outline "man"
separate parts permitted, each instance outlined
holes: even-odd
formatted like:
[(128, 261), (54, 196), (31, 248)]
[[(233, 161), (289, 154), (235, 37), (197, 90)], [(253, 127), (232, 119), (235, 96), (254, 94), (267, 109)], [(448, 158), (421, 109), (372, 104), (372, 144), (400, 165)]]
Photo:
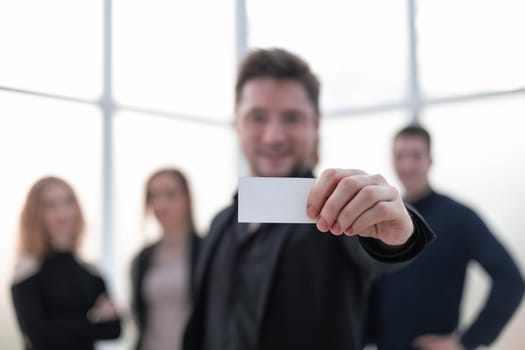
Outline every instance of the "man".
[[(397, 132), (393, 144), (393, 162), (395, 170), (405, 189), (405, 199), (415, 207), (431, 226), (437, 238), (413, 263), (403, 269), (382, 277), (377, 287), (377, 296), (372, 305), (378, 308), (373, 327), (378, 334), (378, 350), (420, 349), (425, 350), (443, 350), (472, 349), (483, 345), (487, 346), (494, 341), (519, 305), (524, 291), (524, 280), (509, 254), (474, 211), (450, 198), (435, 192), (429, 184), (429, 172), (432, 164), (431, 149), (431, 136), (422, 126), (409, 126)], [(486, 270), (492, 281), (489, 297), (478, 316), (470, 326), (462, 330), (458, 329), (459, 313), (467, 265), (471, 260), (475, 260)]]
[[(315, 218), (317, 225), (268, 224), (250, 225), (237, 223), (237, 199), (214, 219), (196, 266), (196, 287), (195, 305), (186, 332), (184, 346), (185, 350), (254, 349), (335, 349), (356, 350), (362, 348), (363, 320), (370, 283), (377, 274), (417, 255), (433, 235), (418, 216), (407, 211), (398, 192), (379, 175), (369, 175), (360, 170), (330, 169), (322, 174), (310, 192), (305, 210), (310, 218)], [(236, 86), (235, 127), (251, 176), (293, 177), (313, 177), (311, 166), (316, 162), (314, 149), (317, 145), (320, 118), (319, 109), (319, 82), (303, 60), (283, 50), (254, 50), (245, 59), (240, 68)]]

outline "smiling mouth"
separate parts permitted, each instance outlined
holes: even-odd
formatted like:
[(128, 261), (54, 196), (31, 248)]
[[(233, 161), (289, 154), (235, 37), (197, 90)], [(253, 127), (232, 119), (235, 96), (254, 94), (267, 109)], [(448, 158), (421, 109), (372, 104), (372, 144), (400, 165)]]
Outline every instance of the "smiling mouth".
[(288, 158), (289, 154), (261, 154), (260, 157), (271, 161), (277, 161), (282, 160)]
[(275, 149), (276, 150), (265, 149), (267, 150), (261, 150), (256, 153), (260, 156), (269, 157), (285, 157), (290, 155), (292, 151), (288, 150), (280, 149), (279, 150)]

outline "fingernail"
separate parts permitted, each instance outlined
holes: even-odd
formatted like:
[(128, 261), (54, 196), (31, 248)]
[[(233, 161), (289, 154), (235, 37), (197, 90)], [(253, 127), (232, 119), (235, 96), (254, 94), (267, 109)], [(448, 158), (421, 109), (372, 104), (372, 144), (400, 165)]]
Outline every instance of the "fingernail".
[(331, 229), (333, 233), (337, 234), (341, 233), (341, 227), (339, 223), (337, 221), (332, 227)]
[(320, 231), (325, 232), (329, 230), (328, 224), (325, 219), (321, 217), (321, 218), (318, 219), (317, 223), (317, 227)]
[(353, 231), (352, 227), (350, 227), (343, 232), (348, 236), (352, 236), (354, 232)]

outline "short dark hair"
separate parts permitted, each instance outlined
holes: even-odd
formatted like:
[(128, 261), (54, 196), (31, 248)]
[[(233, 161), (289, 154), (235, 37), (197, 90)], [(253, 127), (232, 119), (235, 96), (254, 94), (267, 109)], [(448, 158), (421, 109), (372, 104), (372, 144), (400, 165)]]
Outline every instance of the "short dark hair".
[(235, 105), (239, 102), (242, 90), (247, 81), (257, 78), (268, 77), (278, 79), (289, 79), (298, 81), (305, 89), (309, 98), (318, 116), (320, 113), (319, 101), (320, 89), (320, 82), (317, 77), (311, 70), (307, 62), (298, 56), (283, 49), (275, 48), (270, 49), (257, 49), (253, 50), (246, 55), (240, 65), (238, 72), (235, 90)]
[(394, 138), (394, 140), (396, 140), (401, 137), (406, 136), (413, 136), (422, 138), (426, 144), (428, 152), (430, 153), (431, 147), (431, 136), (430, 134), (425, 128), (418, 124), (410, 124), (397, 132)]

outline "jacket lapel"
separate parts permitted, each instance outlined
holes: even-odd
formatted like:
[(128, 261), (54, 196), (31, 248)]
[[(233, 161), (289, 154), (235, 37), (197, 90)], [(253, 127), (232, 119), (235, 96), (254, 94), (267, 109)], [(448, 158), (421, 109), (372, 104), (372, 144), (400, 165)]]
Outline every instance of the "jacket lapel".
[[(202, 296), (204, 278), (207, 272), (212, 254), (215, 250), (218, 243), (225, 232), (227, 226), (231, 221), (233, 216), (236, 212), (235, 207), (233, 206), (226, 209), (218, 215), (202, 245), (199, 255), (195, 272), (196, 303), (199, 303), (199, 300)], [(262, 289), (260, 298), (257, 301), (257, 317), (256, 322), (257, 332), (256, 336), (258, 337), (266, 311), (269, 296), (272, 286), (273, 279), (284, 244), (289, 234), (293, 227), (291, 224), (276, 224), (272, 229), (271, 233), (262, 233), (275, 235), (275, 245), (267, 259), (267, 268), (261, 277), (262, 281)]]
[(209, 261), (220, 239), (224, 234), (228, 224), (232, 219), (232, 217), (236, 211), (233, 205), (227, 208), (217, 216), (211, 227), (207, 237), (201, 243), (201, 250), (198, 255), (195, 271), (195, 277), (194, 281), (195, 283), (196, 299), (197, 303), (202, 293), (203, 283), (204, 277), (208, 268)]
[(261, 295), (257, 302), (256, 324), (257, 330), (257, 339), (259, 336), (262, 324), (265, 315), (270, 292), (273, 285), (273, 277), (277, 268), (278, 262), (284, 246), (284, 244), (294, 226), (290, 224), (276, 224), (272, 229), (271, 233), (262, 233), (267, 234), (275, 235), (275, 245), (272, 250), (270, 255), (268, 256), (267, 267), (262, 277), (262, 288)]

